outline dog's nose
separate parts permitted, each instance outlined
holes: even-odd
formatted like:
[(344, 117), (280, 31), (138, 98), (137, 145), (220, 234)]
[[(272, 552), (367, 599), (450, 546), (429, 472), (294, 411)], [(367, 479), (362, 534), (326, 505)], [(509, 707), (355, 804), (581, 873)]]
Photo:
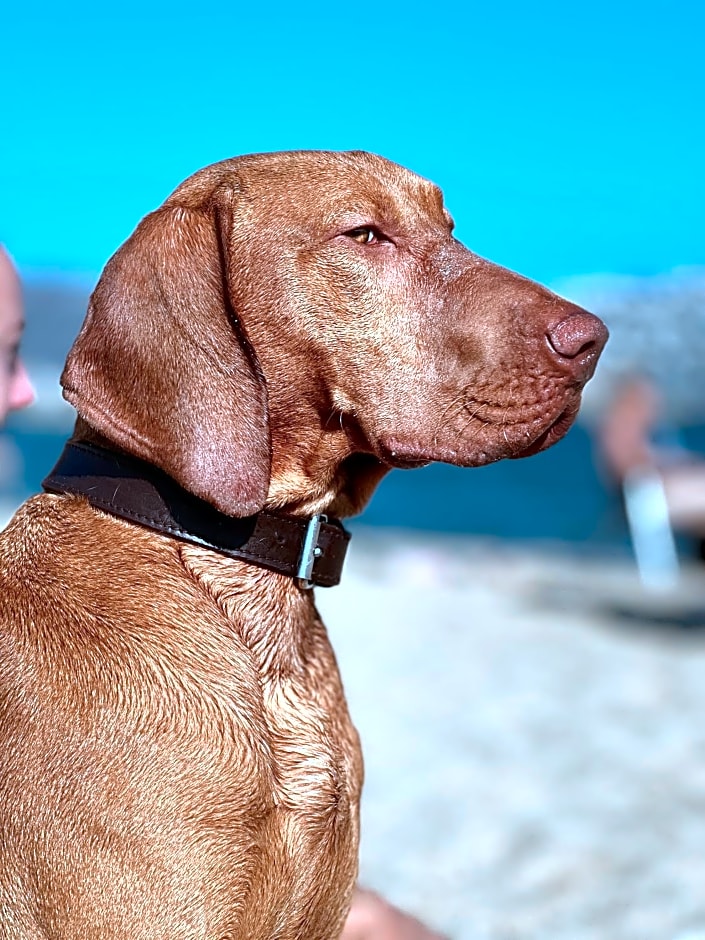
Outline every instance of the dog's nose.
[(558, 322), (548, 327), (546, 334), (550, 350), (568, 372), (572, 372), (578, 379), (587, 381), (608, 338), (607, 328), (599, 318), (585, 311), (577, 310)]

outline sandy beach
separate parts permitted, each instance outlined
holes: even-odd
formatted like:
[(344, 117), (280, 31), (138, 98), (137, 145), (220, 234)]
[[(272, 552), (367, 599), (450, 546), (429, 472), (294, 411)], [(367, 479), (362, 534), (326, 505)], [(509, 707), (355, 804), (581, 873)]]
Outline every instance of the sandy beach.
[(703, 940), (705, 928), (705, 632), (695, 625), (705, 621), (705, 577), (692, 569), (673, 595), (645, 595), (628, 558), (581, 558), (563, 549), (522, 548), (508, 543), (368, 530), (356, 534), (342, 585), (316, 598), (337, 651), (353, 715), (362, 737), (367, 773), (363, 805), (361, 880), (452, 936), (464, 940)]

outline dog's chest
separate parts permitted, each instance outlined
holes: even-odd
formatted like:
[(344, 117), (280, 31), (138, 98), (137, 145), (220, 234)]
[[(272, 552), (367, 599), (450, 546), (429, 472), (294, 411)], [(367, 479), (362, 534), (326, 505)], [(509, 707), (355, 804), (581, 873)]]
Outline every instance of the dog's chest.
[(238, 804), (236, 822), (252, 831), (253, 841), (244, 849), (238, 867), (228, 866), (233, 900), (243, 889), (235, 871), (251, 870), (247, 880), (262, 885), (261, 905), (244, 907), (243, 936), (287, 939), (305, 935), (309, 940), (338, 936), (357, 874), (362, 766), (358, 737), (349, 716), (335, 657), (310, 597), (279, 576), (248, 569), (233, 572), (222, 560), (203, 556), (189, 548), (182, 555), (217, 602), (226, 619), (210, 627), (219, 634), (223, 686), (227, 672), (240, 677), (241, 686), (229, 697), (222, 744), (216, 749), (230, 756), (223, 768), (223, 793), (231, 793)]
[(260, 690), (256, 710), (261, 712), (264, 750), (271, 762), (274, 804), (283, 811), (306, 818), (307, 826), (313, 830), (337, 825), (356, 815), (361, 786), (362, 771), (358, 737), (350, 718), (337, 664), (326, 630), (309, 598), (292, 592), (288, 586), (285, 591), (255, 592), (248, 617), (243, 617), (240, 595), (222, 589), (219, 599), (248, 653), (249, 683)]
[(295, 677), (268, 679), (263, 682), (263, 701), (271, 775), (273, 811), (265, 849), (270, 870), (278, 874), (268, 902), (269, 910), (294, 913), (306, 910), (306, 923), (271, 922), (265, 932), (268, 937), (328, 937), (338, 935), (357, 874), (359, 835), (359, 802), (362, 779), (362, 766), (357, 734), (350, 720), (333, 654), (329, 651), (314, 667)]
[[(357, 736), (349, 717), (334, 662), (325, 678), (325, 682), (304, 688), (298, 683), (288, 681), (275, 683), (265, 690), (265, 720), (270, 733), (269, 740), (274, 773), (276, 803), (283, 808), (308, 817), (310, 823), (320, 826), (332, 825), (341, 817), (347, 817), (359, 797), (360, 783), (360, 761)], [(326, 700), (335, 699), (335, 708), (327, 707)]]

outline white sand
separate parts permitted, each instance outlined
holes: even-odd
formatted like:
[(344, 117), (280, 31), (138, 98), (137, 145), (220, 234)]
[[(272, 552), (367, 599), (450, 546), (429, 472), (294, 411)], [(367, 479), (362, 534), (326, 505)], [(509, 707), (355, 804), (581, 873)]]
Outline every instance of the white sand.
[[(356, 537), (342, 586), (316, 595), (338, 653), (353, 716), (361, 732), (366, 759), (361, 879), (454, 937), (469, 940), (543, 938), (554, 940), (693, 940), (705, 938), (705, 631), (658, 628), (640, 616), (705, 602), (705, 578), (691, 572), (676, 597), (644, 597), (628, 560), (582, 561), (559, 549), (550, 554), (469, 540), (368, 532)], [(604, 612), (613, 603), (638, 612), (630, 622)]]

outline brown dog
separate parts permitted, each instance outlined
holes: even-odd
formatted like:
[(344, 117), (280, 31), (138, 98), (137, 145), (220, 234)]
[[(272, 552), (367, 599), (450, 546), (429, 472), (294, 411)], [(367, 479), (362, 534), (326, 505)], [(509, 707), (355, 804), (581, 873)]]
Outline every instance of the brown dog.
[[(342, 929), (356, 877), (361, 760), (334, 658), (306, 582), (311, 565), (294, 577), (272, 569), (287, 534), (255, 538), (261, 519), (295, 528), (303, 540), (300, 554), (319, 565), (312, 514), (348, 515), (359, 512), (386, 471), (438, 460), (468, 466), (534, 453), (559, 439), (572, 422), (607, 333), (600, 321), (535, 284), (476, 257), (451, 237), (452, 223), (436, 187), (397, 165), (365, 153), (300, 152), (243, 157), (211, 166), (194, 175), (142, 223), (106, 266), (63, 375), (64, 394), (79, 412), (73, 455), (47, 484), (55, 493), (34, 497), (20, 510), (0, 540), (0, 935), (11, 940), (126, 940), (334, 938)], [(137, 505), (158, 491), (176, 519), (152, 521)], [(245, 539), (261, 553), (256, 565), (237, 556)]]

